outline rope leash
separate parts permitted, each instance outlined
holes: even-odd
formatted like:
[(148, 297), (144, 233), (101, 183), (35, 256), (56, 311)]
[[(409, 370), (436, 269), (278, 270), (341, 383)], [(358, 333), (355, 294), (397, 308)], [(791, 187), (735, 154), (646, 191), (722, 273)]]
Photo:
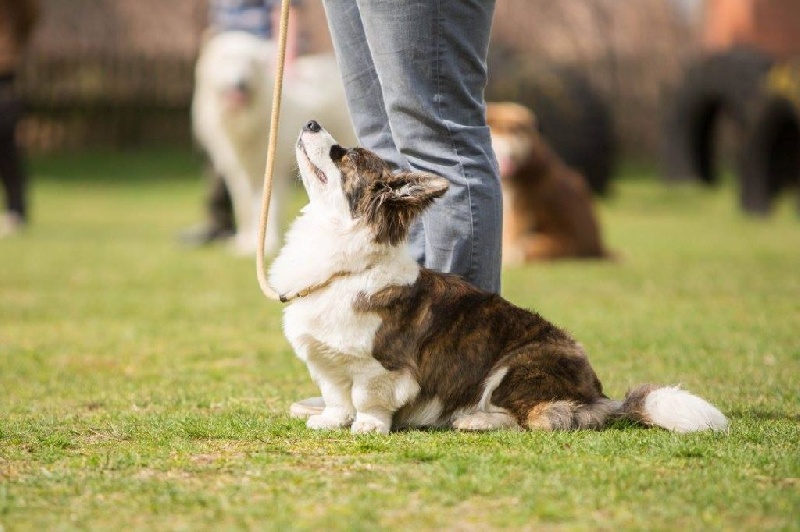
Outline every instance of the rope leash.
[(280, 19), (276, 70), (270, 124), (270, 130), (267, 153), (258, 236), (256, 264), (257, 268), (257, 278), (261, 290), (267, 298), (277, 301), (283, 301), (282, 297), (274, 291), (267, 281), (264, 255), (265, 249), (266, 227), (271, 196), (274, 171), (280, 113), (285, 60), (290, 0), (282, 0)]
[[(279, 294), (268, 283), (264, 257), (267, 222), (273, 182), (278, 133), (285, 62), (290, 0), (282, 0), (277, 56), (277, 64), (273, 96), (273, 106), (271, 111), (270, 130), (266, 160), (258, 236), (256, 262), (258, 283), (263, 294), (269, 299), (285, 303), (289, 302), (297, 298), (303, 298), (319, 290), (326, 288), (333, 282), (340, 278), (349, 276), (355, 273), (347, 270), (334, 272), (327, 280), (287, 294)], [(369, 265), (364, 271), (371, 269), (374, 265)]]

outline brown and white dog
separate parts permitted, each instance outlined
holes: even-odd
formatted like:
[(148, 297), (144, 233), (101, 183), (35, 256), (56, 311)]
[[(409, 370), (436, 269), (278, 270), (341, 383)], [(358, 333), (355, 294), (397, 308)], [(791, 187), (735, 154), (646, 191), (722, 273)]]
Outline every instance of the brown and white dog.
[(460, 430), (601, 428), (612, 418), (620, 417), (681, 432), (726, 429), (727, 419), (711, 404), (677, 387), (639, 386), (622, 402), (607, 397), (581, 346), (566, 333), (535, 313), (514, 306), (497, 295), (480, 291), (458, 277), (421, 268), (407, 251), (407, 236), (413, 220), (449, 188), (446, 179), (414, 172), (393, 173), (386, 162), (364, 148), (343, 148), (314, 120), (305, 125), (295, 148), (301, 176), (310, 200), (288, 233), (286, 243), (270, 270), (270, 283), (286, 303), (283, 330), (299, 358), (305, 362), (324, 399), (324, 410), (308, 419), (307, 426), (314, 429), (351, 428), (352, 432), (384, 432), (403, 427), (452, 427)]
[(504, 201), (503, 246), (503, 263), (508, 264), (519, 264), (531, 261), (567, 258), (605, 258), (609, 256), (603, 244), (598, 219), (593, 206), (591, 192), (582, 175), (566, 165), (538, 133), (535, 116), (529, 109), (519, 104), (508, 103), (490, 103), (487, 107), (487, 121), (491, 130), (493, 147), (499, 164)]

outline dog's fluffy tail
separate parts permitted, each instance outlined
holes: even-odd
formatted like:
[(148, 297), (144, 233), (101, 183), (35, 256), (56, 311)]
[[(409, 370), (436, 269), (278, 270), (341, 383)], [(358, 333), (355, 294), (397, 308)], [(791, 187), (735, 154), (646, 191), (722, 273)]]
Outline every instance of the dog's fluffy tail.
[(617, 412), (617, 416), (649, 426), (657, 426), (680, 433), (684, 433), (707, 430), (722, 431), (727, 430), (728, 422), (725, 416), (715, 407), (703, 399), (684, 390), (677, 386), (662, 386), (650, 384), (645, 384), (636, 387), (628, 392), (624, 401)]
[(579, 403), (568, 400), (561, 400), (539, 403), (527, 412), (527, 427), (536, 430), (556, 430), (601, 429), (614, 419), (626, 419), (648, 426), (656, 426), (680, 433), (708, 430), (722, 431), (727, 428), (727, 419), (719, 410), (706, 401), (675, 386), (663, 386), (644, 384), (629, 391), (624, 402), (606, 398), (601, 398), (591, 403)]

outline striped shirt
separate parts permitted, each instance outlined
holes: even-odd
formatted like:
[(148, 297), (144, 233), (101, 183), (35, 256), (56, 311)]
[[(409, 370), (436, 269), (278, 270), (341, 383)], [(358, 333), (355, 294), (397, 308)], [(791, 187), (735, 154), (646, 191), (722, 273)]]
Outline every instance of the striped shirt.
[[(210, 7), (209, 16), (210, 24), (215, 31), (244, 31), (267, 39), (272, 37), (273, 30), (272, 25), (272, 14), (274, 9), (280, 5), (280, 0), (210, 0)], [(299, 1), (293, 0), (291, 5), (297, 5)]]

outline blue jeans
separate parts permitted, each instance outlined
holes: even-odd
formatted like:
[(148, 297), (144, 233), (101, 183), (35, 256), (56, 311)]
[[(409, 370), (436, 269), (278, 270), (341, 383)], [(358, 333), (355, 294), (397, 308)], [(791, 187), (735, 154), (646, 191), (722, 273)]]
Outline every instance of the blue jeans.
[(502, 198), (498, 173), (485, 116), (486, 59), (495, 0), (323, 0), (337, 58), (346, 90), (349, 110), (361, 145), (375, 152), (396, 168), (430, 172), (447, 178), (451, 185), (449, 192), (428, 210), (411, 232), (410, 247), (416, 259), (427, 268), (459, 274), (478, 287), (491, 292), (500, 292)]

